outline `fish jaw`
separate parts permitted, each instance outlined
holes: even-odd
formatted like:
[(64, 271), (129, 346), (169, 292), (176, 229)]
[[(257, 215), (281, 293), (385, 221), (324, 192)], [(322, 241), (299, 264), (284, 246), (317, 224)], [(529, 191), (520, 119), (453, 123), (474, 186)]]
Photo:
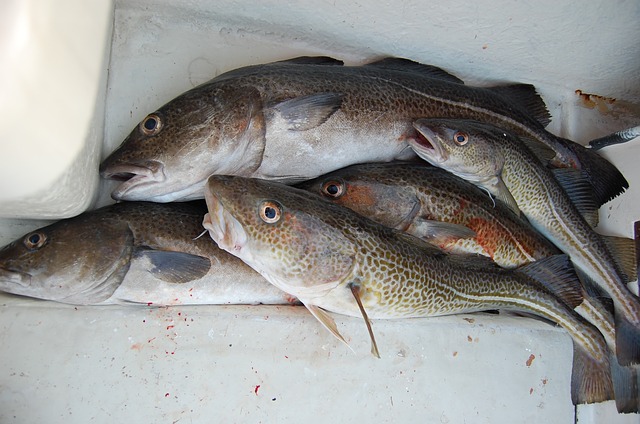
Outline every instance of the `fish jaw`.
[(7, 293), (30, 296), (29, 289), (31, 282), (32, 276), (28, 273), (7, 268), (0, 266), (0, 291), (9, 292)]
[(101, 165), (100, 174), (104, 179), (124, 180), (112, 193), (112, 199), (117, 200), (135, 201), (149, 199), (151, 194), (158, 185), (166, 181), (166, 176), (164, 170), (164, 164), (157, 161), (147, 161), (143, 164), (133, 164)]
[(242, 226), (230, 213), (226, 211), (218, 198), (207, 190), (205, 197), (209, 212), (205, 214), (203, 221), (203, 226), (209, 233), (211, 237), (218, 245), (222, 249), (242, 259), (243, 248), (247, 245), (247, 235)]
[(435, 131), (423, 125), (416, 123), (412, 124), (417, 131), (415, 137), (408, 138), (408, 143), (418, 156), (432, 165), (440, 167), (448, 161), (449, 157), (448, 153), (439, 139)]

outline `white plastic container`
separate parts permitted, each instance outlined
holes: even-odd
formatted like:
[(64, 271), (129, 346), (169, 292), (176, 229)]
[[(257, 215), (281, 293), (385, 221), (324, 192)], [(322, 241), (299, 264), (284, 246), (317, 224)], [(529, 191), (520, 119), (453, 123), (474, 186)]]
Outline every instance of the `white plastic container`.
[[(535, 84), (554, 116), (550, 131), (583, 142), (640, 122), (640, 8), (636, 2), (545, 0), (528, 3), (506, 0), (420, 2), (371, 0), (367, 2), (301, 1), (251, 3), (231, 0), (174, 2), (165, 0), (91, 1), (11, 0), (0, 5), (2, 29), (0, 53), (0, 239), (2, 245), (51, 219), (64, 218), (110, 202), (111, 182), (99, 181), (97, 167), (145, 115), (186, 90), (232, 68), (302, 55), (331, 55), (354, 65), (390, 54), (440, 66), (472, 84), (523, 82)], [(334, 340), (302, 307), (75, 307), (2, 295), (0, 299), (0, 422), (365, 422), (504, 423), (525, 422), (638, 423), (639, 415), (617, 415), (613, 402), (574, 408), (570, 401), (571, 341), (566, 332), (535, 320), (485, 315), (374, 322), (382, 360), (369, 355), (368, 336), (361, 320), (337, 316), (337, 322), (356, 353)], [(601, 209), (600, 233), (629, 236), (640, 209), (639, 141), (602, 151), (630, 181), (631, 189)]]

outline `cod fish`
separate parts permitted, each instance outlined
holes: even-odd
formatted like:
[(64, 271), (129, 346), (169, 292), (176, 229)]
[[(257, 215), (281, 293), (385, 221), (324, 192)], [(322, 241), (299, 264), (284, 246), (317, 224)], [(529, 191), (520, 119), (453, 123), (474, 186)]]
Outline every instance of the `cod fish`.
[(114, 199), (165, 202), (202, 198), (204, 185), (209, 175), (236, 175), (293, 183), (303, 181), (355, 163), (407, 160), (415, 157), (406, 140), (416, 135), (411, 123), (418, 118), (441, 117), (485, 120), (534, 138), (557, 152), (554, 162), (557, 166), (581, 168), (590, 179), (603, 203), (622, 192), (629, 185), (616, 168), (597, 154), (578, 144), (551, 134), (544, 129), (550, 118), (546, 107), (532, 85), (520, 84), (489, 88), (467, 87), (461, 80), (439, 68), (402, 59), (388, 58), (363, 66), (343, 66), (341, 61), (325, 57), (301, 57), (285, 61), (245, 67), (227, 72), (177, 97), (144, 118), (114, 152), (99, 166), (102, 177), (124, 181), (111, 193)]
[(294, 301), (292, 297), (277, 289), (240, 260), (220, 249), (207, 236), (196, 239), (202, 232), (201, 220), (206, 211), (205, 202), (200, 201), (176, 204), (161, 204), (138, 202), (127, 202), (109, 206), (52, 224), (29, 233), (0, 250), (0, 290), (13, 294), (73, 304), (138, 303), (160, 305), (191, 304), (285, 304)]
[[(635, 276), (635, 256), (633, 240), (620, 238), (605, 238), (594, 231), (592, 226), (596, 221), (597, 211), (589, 195), (591, 191), (569, 172), (558, 172), (554, 174), (537, 158), (545, 152), (534, 153), (526, 144), (527, 140), (520, 140), (514, 135), (500, 128), (478, 121), (425, 119), (416, 121), (414, 125), (422, 136), (411, 141), (411, 145), (421, 157), (434, 165), (445, 169), (481, 187), (498, 198), (504, 200), (517, 212), (523, 213), (533, 226), (570, 257), (573, 264), (612, 298), (615, 310), (616, 328), (616, 353), (621, 365), (640, 364), (640, 301), (626, 286), (630, 275)], [(534, 150), (540, 146), (530, 144)]]
[[(314, 194), (275, 182), (239, 177), (214, 175), (209, 178), (205, 192), (208, 209), (203, 225), (218, 245), (244, 261), (280, 289), (297, 297), (326, 328), (344, 342), (334, 321), (326, 311), (365, 318), (372, 341), (372, 353), (378, 353), (368, 318), (380, 319), (422, 317), (464, 313), (493, 309), (500, 309), (531, 313), (553, 321), (564, 327), (574, 340), (574, 363), (572, 381), (572, 397), (575, 403), (596, 402), (613, 398), (609, 355), (603, 336), (566, 305), (576, 306), (582, 302), (575, 275), (568, 269), (568, 259), (563, 255), (533, 263), (517, 270), (507, 270), (497, 267), (488, 259), (481, 256), (467, 257), (446, 254), (436, 247), (408, 234), (380, 225), (345, 208), (325, 201)], [(555, 279), (562, 301), (548, 291), (536, 279), (541, 276)]]
[[(534, 261), (560, 254), (560, 250), (538, 232), (525, 220), (519, 217), (502, 202), (492, 200), (478, 187), (440, 168), (420, 163), (393, 162), (354, 165), (298, 185), (298, 187), (315, 193), (332, 202), (346, 207), (380, 224), (406, 232), (436, 245), (447, 252), (458, 254), (479, 254), (489, 257), (499, 266), (509, 269), (520, 267)], [(583, 291), (584, 302), (575, 310), (582, 316), (599, 329), (611, 350), (615, 352), (615, 333), (613, 316), (599, 299)]]

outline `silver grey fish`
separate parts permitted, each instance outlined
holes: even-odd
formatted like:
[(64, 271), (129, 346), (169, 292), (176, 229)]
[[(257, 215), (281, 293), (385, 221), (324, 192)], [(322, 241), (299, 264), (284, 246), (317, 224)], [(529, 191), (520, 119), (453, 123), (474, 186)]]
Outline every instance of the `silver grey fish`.
[(116, 150), (100, 166), (102, 177), (123, 180), (111, 195), (116, 200), (148, 200), (162, 202), (200, 198), (207, 176), (214, 174), (240, 175), (291, 183), (313, 178), (349, 164), (410, 158), (414, 156), (406, 141), (414, 136), (413, 119), (428, 117), (473, 118), (495, 123), (534, 138), (556, 150), (555, 165), (583, 168), (588, 176), (597, 175), (592, 181), (603, 202), (617, 195), (628, 186), (622, 175), (606, 160), (580, 145), (555, 136), (543, 129), (550, 120), (546, 107), (531, 85), (523, 84), (489, 88), (471, 87), (441, 69), (401, 59), (389, 58), (363, 66), (344, 66), (335, 59), (302, 57), (286, 61), (246, 67), (227, 72), (177, 97), (143, 119)]
[(25, 296), (73, 304), (101, 304), (130, 302), (159, 305), (192, 304), (284, 304), (296, 301), (292, 297), (275, 288), (244, 263), (216, 246), (208, 237), (197, 238), (202, 231), (201, 220), (207, 209), (204, 201), (175, 204), (160, 204), (137, 202), (125, 202), (82, 214), (31, 232), (0, 250), (0, 291)]
[[(628, 275), (635, 275), (636, 271), (621, 268), (626, 258), (631, 265), (635, 264), (635, 253), (632, 239), (611, 238), (609, 243), (591, 228), (598, 210), (593, 205), (589, 189), (583, 186), (569, 173), (551, 173), (525, 143), (506, 130), (481, 122), (465, 120), (416, 120), (415, 127), (423, 135), (410, 143), (421, 157), (434, 165), (445, 169), (483, 188), (497, 197), (506, 201), (514, 210), (522, 212), (535, 228), (571, 257), (572, 263), (612, 297), (615, 308), (616, 330), (616, 354), (621, 364), (626, 365), (640, 363), (640, 301), (627, 287)], [(617, 242), (619, 253), (614, 256), (611, 252)]]
[[(380, 225), (338, 205), (331, 204), (311, 193), (274, 182), (246, 178), (215, 175), (209, 178), (205, 192), (209, 213), (204, 217), (203, 225), (220, 247), (239, 257), (279, 288), (297, 297), (323, 325), (337, 337), (344, 341), (328, 311), (365, 318), (372, 340), (372, 353), (377, 353), (369, 318), (380, 319), (434, 316), (494, 309), (501, 309), (532, 313), (554, 321), (566, 328), (573, 339), (575, 348), (572, 395), (575, 402), (595, 402), (613, 398), (608, 354), (603, 336), (566, 305), (576, 306), (582, 301), (575, 276), (567, 267), (566, 255), (532, 263), (517, 270), (506, 270), (498, 267), (485, 257), (461, 257), (444, 253), (439, 249), (408, 234)], [(538, 281), (538, 277), (553, 279), (563, 297), (563, 302), (545, 289)]]

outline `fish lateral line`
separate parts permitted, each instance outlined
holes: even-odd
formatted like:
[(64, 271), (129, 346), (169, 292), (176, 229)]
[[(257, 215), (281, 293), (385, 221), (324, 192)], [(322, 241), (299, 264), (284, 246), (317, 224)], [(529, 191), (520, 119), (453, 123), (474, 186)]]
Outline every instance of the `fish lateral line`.
[(347, 283), (347, 285), (354, 297), (362, 315), (368, 330), (370, 336), (371, 342), (371, 353), (375, 356), (380, 359), (381, 358), (379, 352), (373, 331), (372, 329), (370, 320), (367, 315), (361, 300), (360, 294), (361, 292), (361, 288), (360, 284), (353, 282)]

